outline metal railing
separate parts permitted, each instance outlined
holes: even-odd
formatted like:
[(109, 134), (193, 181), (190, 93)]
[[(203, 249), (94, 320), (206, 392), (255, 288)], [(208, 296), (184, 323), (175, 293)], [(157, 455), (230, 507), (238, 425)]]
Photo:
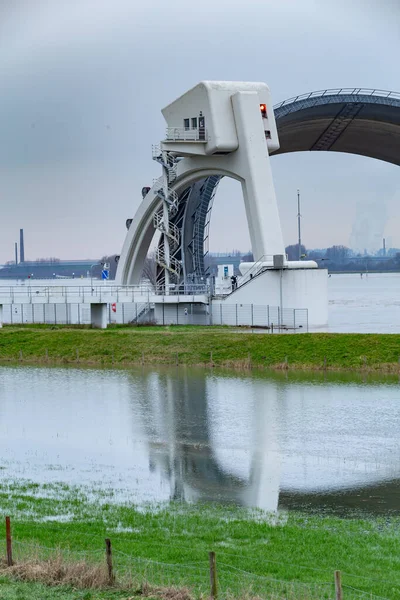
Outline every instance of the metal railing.
[(301, 100), (305, 100), (319, 97), (343, 95), (353, 95), (374, 96), (382, 98), (387, 98), (400, 99), (400, 93), (385, 90), (365, 88), (331, 88), (333, 89), (320, 90), (307, 93), (296, 96), (283, 101), (273, 106), (274, 111), (282, 107), (296, 102)]
[[(227, 296), (254, 278), (262, 272), (269, 269), (273, 269), (273, 255), (263, 255), (259, 260), (254, 263), (252, 267), (241, 276), (237, 277), (237, 281), (235, 287), (232, 287), (228, 277), (228, 282), (227, 286), (222, 286), (225, 288), (224, 291), (216, 291), (216, 297), (222, 297)], [(286, 262), (289, 256), (285, 255)], [(269, 263), (271, 264), (264, 264)]]
[[(164, 295), (166, 290), (164, 285), (156, 289), (148, 285), (134, 285), (130, 286), (116, 285), (85, 285), (83, 286), (0, 286), (0, 305), (19, 304), (84, 303), (103, 301), (110, 303), (117, 302), (148, 302), (153, 295)], [(168, 295), (209, 295), (209, 286), (198, 284), (171, 284), (167, 291)], [(177, 260), (178, 265), (180, 269), (180, 264)]]
[(179, 127), (167, 127), (166, 130), (166, 134), (165, 141), (181, 141), (196, 142), (200, 142), (204, 143), (208, 141), (208, 134), (206, 129), (192, 128), (188, 129)]
[(157, 295), (187, 295), (191, 296), (196, 295), (205, 295), (209, 296), (210, 292), (210, 287), (205, 284), (195, 284), (188, 283), (184, 284), (170, 284), (167, 289), (164, 284), (157, 287)]
[(178, 260), (173, 257), (169, 257), (169, 264), (167, 264), (164, 248), (159, 246), (156, 250), (155, 257), (156, 262), (161, 266), (167, 269), (172, 273), (179, 277), (181, 269), (181, 264)]
[(172, 163), (170, 164), (164, 161), (164, 157), (161, 148), (159, 144), (155, 144), (157, 145), (152, 145), (152, 156), (153, 160), (155, 160), (167, 169), (168, 175), (168, 182), (173, 183), (177, 176), (177, 170), (176, 172), (177, 164), (175, 156)]
[[(167, 190), (167, 196), (165, 199), (169, 206), (169, 213), (172, 217), (177, 213), (178, 209), (179, 201), (179, 197), (177, 193), (169, 187)], [(162, 176), (155, 180), (153, 184), (156, 192), (159, 197), (164, 198), (165, 194), (164, 193), (164, 181)]]
[(153, 214), (153, 224), (155, 228), (162, 232), (167, 234), (172, 243), (172, 249), (178, 248), (180, 237), (180, 231), (178, 227), (171, 222), (169, 222), (168, 227), (168, 231), (165, 231), (164, 220), (162, 211), (159, 211)]
[(237, 282), (237, 288), (241, 287), (245, 283), (257, 275), (266, 268), (264, 265), (265, 262), (269, 262), (273, 263), (273, 255), (263, 255), (259, 260), (255, 262), (251, 268), (242, 276), (238, 277)]
[(156, 292), (148, 285), (139, 285), (127, 286), (92, 284), (94, 285), (61, 286), (40, 286), (30, 285), (26, 286), (22, 285), (18, 286), (0, 286), (0, 304), (19, 303), (37, 303), (42, 302), (49, 303), (62, 301), (66, 303), (73, 302), (78, 302), (83, 303), (86, 301), (90, 302), (94, 299), (101, 301), (103, 299), (111, 302), (120, 298), (126, 298), (132, 301), (135, 296), (143, 296), (147, 297)]
[(224, 302), (213, 302), (210, 320), (211, 324), (216, 325), (234, 326), (257, 327), (267, 329), (272, 333), (277, 332), (295, 331), (308, 332), (308, 309), (281, 308), (276, 306), (249, 304), (233, 304)]

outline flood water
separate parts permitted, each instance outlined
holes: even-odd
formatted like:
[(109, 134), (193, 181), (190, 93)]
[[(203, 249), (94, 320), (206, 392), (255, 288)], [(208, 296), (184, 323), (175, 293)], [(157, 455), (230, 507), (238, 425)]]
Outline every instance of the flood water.
[(318, 376), (252, 374), (246, 375), (180, 368), (165, 370), (102, 370), (26, 367), (0, 367), (0, 480), (25, 478), (37, 482), (60, 482), (116, 491), (115, 498), (138, 503), (175, 500), (192, 502), (213, 501), (272, 510), (279, 508), (331, 510), (346, 514), (351, 510), (377, 514), (400, 511), (400, 389), (397, 379), (363, 381), (361, 377), (322, 375)]
[(328, 319), (329, 331), (334, 332), (377, 333), (400, 333), (400, 273), (364, 273), (350, 274), (332, 274), (328, 280), (329, 315)]

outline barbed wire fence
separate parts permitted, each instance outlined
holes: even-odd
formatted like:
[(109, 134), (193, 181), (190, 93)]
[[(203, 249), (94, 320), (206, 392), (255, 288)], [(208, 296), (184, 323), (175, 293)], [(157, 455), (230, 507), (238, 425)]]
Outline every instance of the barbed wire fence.
[[(154, 595), (171, 598), (171, 590), (180, 590), (180, 600), (191, 597), (209, 597), (213, 599), (254, 598), (273, 600), (352, 600), (366, 598), (370, 600), (390, 600), (400, 597), (400, 582), (341, 571), (332, 568), (298, 564), (266, 558), (262, 560), (231, 552), (222, 548), (217, 551), (199, 552), (199, 560), (190, 561), (184, 560), (191, 545), (176, 544), (180, 559), (173, 562), (152, 559), (123, 551), (119, 547), (118, 537), (114, 544), (111, 539), (79, 531), (70, 531), (62, 536), (62, 546), (51, 547), (32, 542), (27, 542), (11, 536), (11, 520), (6, 516), (6, 559), (0, 570), (2, 574), (28, 581), (39, 581), (50, 584), (77, 584), (83, 587), (99, 588), (113, 586), (140, 591), (145, 595)], [(289, 580), (279, 577), (279, 569), (286, 566), (293, 569), (297, 576)], [(82, 537), (84, 549), (73, 547), (78, 537)], [(172, 545), (153, 542), (161, 549)], [(232, 559), (236, 559), (236, 565), (232, 564)], [(312, 572), (316, 577), (312, 581)]]

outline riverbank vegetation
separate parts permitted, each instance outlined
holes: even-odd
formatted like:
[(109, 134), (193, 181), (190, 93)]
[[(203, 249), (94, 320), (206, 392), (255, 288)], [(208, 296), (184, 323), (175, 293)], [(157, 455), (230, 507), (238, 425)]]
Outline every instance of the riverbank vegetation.
[(157, 365), (183, 365), (247, 369), (256, 368), (322, 370), (364, 370), (396, 373), (400, 371), (400, 334), (337, 334), (323, 333), (301, 334), (281, 334), (257, 333), (241, 328), (186, 326), (151, 327), (113, 327), (103, 330), (62, 326), (7, 326), (0, 330), (0, 361), (64, 364), (79, 364), (113, 366), (127, 366), (136, 364)]
[[(0, 488), (0, 506), (2, 515), (11, 515), (14, 567), (0, 566), (0, 597), (5, 599), (24, 598), (83, 598), (87, 600), (106, 597), (131, 598), (142, 595), (180, 600), (186, 600), (183, 589), (188, 589), (193, 598), (206, 597), (210, 589), (209, 552), (215, 551), (220, 597), (241, 598), (250, 597), (302, 599), (330, 598), (334, 596), (334, 570), (341, 570), (345, 598), (359, 598), (361, 593), (372, 597), (398, 598), (400, 593), (400, 542), (398, 517), (344, 519), (326, 514), (306, 514), (282, 512), (278, 515), (231, 506), (174, 504), (138, 507), (127, 497), (125, 503), (116, 503), (114, 490), (74, 488), (63, 484), (43, 484), (3, 479)], [(114, 576), (113, 594), (103, 596), (95, 589), (104, 587), (106, 581), (105, 538), (111, 539)], [(65, 582), (76, 589), (86, 589), (86, 595), (80, 592), (70, 595), (68, 589), (60, 589), (60, 595), (40, 595), (41, 583), (54, 584)], [(31, 585), (33, 581), (39, 591), (26, 596), (16, 594), (15, 586)], [(171, 590), (181, 588), (180, 596), (174, 596)], [(5, 549), (5, 534), (3, 529), (3, 544)]]

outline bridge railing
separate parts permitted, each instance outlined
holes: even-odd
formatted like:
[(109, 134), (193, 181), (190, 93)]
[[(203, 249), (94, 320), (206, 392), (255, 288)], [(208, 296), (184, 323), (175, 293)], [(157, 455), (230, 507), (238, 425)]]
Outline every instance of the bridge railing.
[(155, 293), (151, 287), (141, 285), (133, 286), (103, 285), (94, 284), (92, 285), (74, 285), (68, 286), (52, 285), (30, 285), (8, 286), (0, 286), (0, 303), (5, 300), (9, 301), (9, 299), (16, 302), (36, 301), (43, 300), (47, 302), (60, 300), (81, 302), (85, 298), (95, 297), (98, 298), (108, 298), (117, 297), (120, 295), (131, 297), (136, 294), (137, 295), (147, 296)]
[(276, 110), (290, 104), (292, 104), (301, 100), (305, 100), (319, 97), (341, 95), (352, 95), (375, 96), (385, 98), (400, 99), (400, 93), (386, 90), (363, 88), (333, 88), (331, 89), (319, 90), (299, 95), (280, 102), (273, 107)]
[(126, 301), (134, 302), (136, 298), (144, 298), (148, 301), (151, 296), (168, 294), (173, 296), (194, 295), (209, 295), (209, 289), (207, 285), (188, 284), (184, 285), (169, 286), (167, 291), (164, 286), (156, 289), (148, 285), (135, 285), (131, 286), (117, 285), (100, 285), (96, 284), (80, 286), (38, 285), (0, 286), (0, 304), (16, 303), (61, 302), (71, 303), (76, 302), (87, 302), (100, 301), (117, 302), (122, 298)]

